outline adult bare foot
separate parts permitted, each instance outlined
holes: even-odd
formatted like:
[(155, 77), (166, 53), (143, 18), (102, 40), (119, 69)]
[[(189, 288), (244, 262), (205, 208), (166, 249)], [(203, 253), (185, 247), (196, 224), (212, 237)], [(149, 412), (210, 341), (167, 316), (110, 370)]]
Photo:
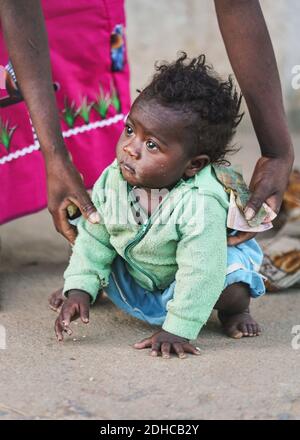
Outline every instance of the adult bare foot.
[(51, 309), (57, 312), (59, 310), (65, 299), (63, 296), (62, 291), (63, 293), (63, 289), (61, 288), (51, 294), (49, 298), (49, 305)]
[(219, 311), (218, 316), (223, 326), (224, 332), (230, 337), (237, 339), (244, 337), (248, 337), (259, 336), (261, 332), (261, 329), (257, 322), (251, 317), (249, 310), (243, 311), (245, 312), (234, 314), (227, 314), (223, 312)]

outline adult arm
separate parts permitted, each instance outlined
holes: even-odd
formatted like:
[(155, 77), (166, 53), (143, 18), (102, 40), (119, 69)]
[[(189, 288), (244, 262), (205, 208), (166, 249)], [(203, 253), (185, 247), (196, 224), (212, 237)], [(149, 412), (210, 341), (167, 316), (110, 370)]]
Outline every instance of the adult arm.
[(72, 202), (77, 206), (85, 217), (94, 223), (99, 220), (98, 215), (85, 189), (81, 178), (74, 166), (66, 149), (61, 132), (57, 107), (53, 88), (47, 36), (41, 6), (39, 0), (0, 0), (0, 15), (5, 42), (17, 77), (21, 92), (28, 107), (32, 121), (38, 137), (46, 164), (48, 195), (48, 208), (53, 217), (56, 229), (66, 237), (69, 241), (73, 242), (76, 235), (75, 229), (67, 222), (67, 206)]
[(261, 8), (258, 0), (215, 0), (215, 6), (220, 29), (231, 64), (246, 101), (261, 150), (262, 157), (258, 160), (250, 184), (250, 188), (253, 193), (245, 212), (247, 219), (252, 218), (264, 201), (275, 211), (279, 211), (283, 195), (286, 188), (294, 159), (294, 155), (292, 143), (288, 128), (284, 110), (280, 80), (275, 57), (271, 41)]

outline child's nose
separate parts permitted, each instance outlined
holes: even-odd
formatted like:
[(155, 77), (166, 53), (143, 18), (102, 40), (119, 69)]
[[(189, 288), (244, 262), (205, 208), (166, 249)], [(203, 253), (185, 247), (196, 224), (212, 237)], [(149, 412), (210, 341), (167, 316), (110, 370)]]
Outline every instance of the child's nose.
[(138, 159), (140, 156), (140, 147), (137, 142), (132, 142), (127, 144), (123, 147), (123, 151), (124, 151), (132, 157), (136, 159)]

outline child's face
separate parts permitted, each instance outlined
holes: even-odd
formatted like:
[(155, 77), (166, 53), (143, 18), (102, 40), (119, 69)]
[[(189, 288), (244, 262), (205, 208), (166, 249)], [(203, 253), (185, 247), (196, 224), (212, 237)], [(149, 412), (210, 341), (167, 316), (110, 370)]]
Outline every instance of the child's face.
[(139, 99), (135, 101), (127, 118), (125, 127), (117, 145), (117, 158), (123, 177), (129, 184), (146, 188), (166, 188), (171, 186), (184, 177), (186, 169), (191, 160), (185, 152), (184, 146), (188, 142), (187, 123), (187, 119), (183, 117), (181, 113), (165, 107), (154, 101), (147, 101), (143, 99)]

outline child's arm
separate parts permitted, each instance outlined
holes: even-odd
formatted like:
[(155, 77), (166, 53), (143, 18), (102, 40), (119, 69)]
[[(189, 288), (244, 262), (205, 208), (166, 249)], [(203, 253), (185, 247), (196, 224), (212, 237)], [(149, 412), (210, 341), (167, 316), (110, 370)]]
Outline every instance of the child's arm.
[[(110, 243), (110, 236), (104, 223), (96, 224), (92, 224), (81, 217), (78, 227), (78, 234), (69, 264), (64, 274), (65, 282), (63, 291), (67, 299), (64, 303), (55, 324), (55, 331), (58, 340), (63, 340), (63, 330), (69, 334), (72, 332), (69, 326), (71, 321), (80, 317), (85, 324), (89, 319), (89, 308), (90, 302), (94, 302), (100, 289), (108, 284), (109, 277), (112, 263), (117, 253)], [(97, 183), (94, 188), (92, 199), (100, 214), (103, 218), (99, 200), (97, 196)]]
[(69, 264), (64, 274), (65, 282), (63, 291), (65, 296), (68, 296), (68, 292), (73, 289), (87, 292), (90, 296), (93, 303), (98, 295), (99, 290), (107, 285), (111, 269), (112, 263), (117, 253), (110, 243), (110, 236), (104, 224), (91, 224), (86, 220), (82, 218), (78, 226), (78, 236), (75, 243)]
[(160, 351), (164, 357), (169, 357), (170, 351), (176, 352), (180, 358), (185, 358), (185, 352), (199, 354), (199, 350), (189, 343), (189, 339), (196, 339), (201, 328), (206, 322), (223, 289), (225, 280), (227, 257), (226, 234), (226, 211), (214, 197), (204, 196), (204, 204), (199, 203), (196, 209), (200, 224), (203, 219), (203, 229), (197, 232), (197, 228), (186, 224), (178, 225), (182, 236), (177, 248), (177, 256), (178, 270), (176, 274), (176, 285), (173, 299), (168, 302), (167, 307), (168, 311), (166, 319), (163, 325), (163, 330), (144, 340), (133, 346), (139, 349), (150, 347), (152, 348), (151, 354), (156, 356)]

